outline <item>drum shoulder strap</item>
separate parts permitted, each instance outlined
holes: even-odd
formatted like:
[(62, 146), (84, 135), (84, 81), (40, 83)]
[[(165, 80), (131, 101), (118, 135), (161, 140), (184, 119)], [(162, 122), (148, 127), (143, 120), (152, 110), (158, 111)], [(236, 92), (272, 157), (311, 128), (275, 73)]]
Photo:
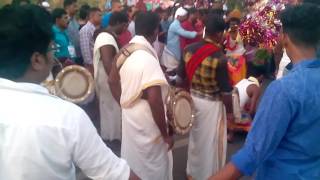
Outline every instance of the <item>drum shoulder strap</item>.
[(209, 45), (209, 43), (207, 44), (206, 44), (200, 48), (192, 55), (191, 59), (187, 62), (186, 67), (186, 73), (190, 83), (196, 70), (199, 66), (207, 57), (213, 53), (217, 52), (220, 49), (214, 45), (210, 43)]
[(142, 50), (147, 52), (152, 55), (152, 56), (156, 58), (152, 51), (148, 48), (143, 45), (135, 43), (130, 43), (122, 48), (116, 56), (115, 55), (117, 69), (119, 70), (125, 62), (128, 57), (134, 52), (138, 50)]

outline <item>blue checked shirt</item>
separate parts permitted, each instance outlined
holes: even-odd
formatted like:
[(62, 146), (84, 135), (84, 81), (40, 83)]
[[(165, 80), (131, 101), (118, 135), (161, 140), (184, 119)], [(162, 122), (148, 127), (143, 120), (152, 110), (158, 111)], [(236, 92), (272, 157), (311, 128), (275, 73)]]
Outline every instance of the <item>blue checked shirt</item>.
[(88, 21), (86, 25), (80, 30), (80, 44), (82, 56), (85, 64), (92, 64), (93, 62), (93, 49), (94, 43), (93, 36), (96, 29), (94, 25), (89, 21)]

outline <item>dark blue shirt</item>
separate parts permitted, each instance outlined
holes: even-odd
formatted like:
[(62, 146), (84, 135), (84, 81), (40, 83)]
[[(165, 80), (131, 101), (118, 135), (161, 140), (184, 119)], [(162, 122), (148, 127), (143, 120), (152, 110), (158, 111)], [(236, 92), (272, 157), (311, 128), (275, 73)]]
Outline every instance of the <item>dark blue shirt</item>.
[(253, 126), (247, 137), (244, 147), (231, 158), (233, 163), (244, 175), (251, 175), (257, 170), (256, 179), (277, 180), (291, 180), (302, 179), (311, 180), (320, 179), (320, 60), (306, 60), (295, 65), (288, 75), (279, 80), (273, 82), (267, 89), (260, 105), (254, 121)]

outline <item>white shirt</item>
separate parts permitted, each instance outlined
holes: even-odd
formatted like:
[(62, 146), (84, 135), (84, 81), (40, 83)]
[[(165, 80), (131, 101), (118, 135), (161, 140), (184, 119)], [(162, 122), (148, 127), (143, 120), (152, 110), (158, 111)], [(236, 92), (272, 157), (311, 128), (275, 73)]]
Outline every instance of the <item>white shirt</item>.
[(285, 70), (286, 67), (291, 61), (287, 54), (285, 50), (284, 50), (282, 58), (280, 62), (278, 72), (276, 78), (277, 79), (279, 79), (283, 77)]
[(133, 37), (135, 36), (135, 23), (136, 22), (132, 21), (129, 23), (128, 30), (131, 34), (132, 38)]
[(105, 146), (85, 112), (77, 106), (54, 96), (49, 95), (47, 90), (41, 86), (29, 83), (17, 83), (4, 79), (0, 79), (0, 179), (7, 180), (75, 180), (75, 164), (88, 176), (93, 179), (112, 179), (116, 180), (121, 179), (128, 179), (131, 170), (125, 161), (115, 156), (109, 148)]

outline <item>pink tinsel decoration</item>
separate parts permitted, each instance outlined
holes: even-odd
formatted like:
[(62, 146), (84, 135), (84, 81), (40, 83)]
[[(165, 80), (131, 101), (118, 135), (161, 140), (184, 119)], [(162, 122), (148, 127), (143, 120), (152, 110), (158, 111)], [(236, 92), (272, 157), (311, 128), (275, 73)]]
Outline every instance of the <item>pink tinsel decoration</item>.
[[(271, 0), (264, 5), (265, 6), (259, 7), (258, 11), (253, 12), (247, 16), (245, 20), (241, 23), (240, 28), (240, 33), (245, 41), (251, 44), (259, 45), (260, 47), (267, 48), (273, 48), (277, 44), (281, 28), (281, 24), (278, 16), (281, 11), (285, 8), (285, 4), (287, 4), (289, 0)], [(254, 2), (260, 2), (258, 0)]]

